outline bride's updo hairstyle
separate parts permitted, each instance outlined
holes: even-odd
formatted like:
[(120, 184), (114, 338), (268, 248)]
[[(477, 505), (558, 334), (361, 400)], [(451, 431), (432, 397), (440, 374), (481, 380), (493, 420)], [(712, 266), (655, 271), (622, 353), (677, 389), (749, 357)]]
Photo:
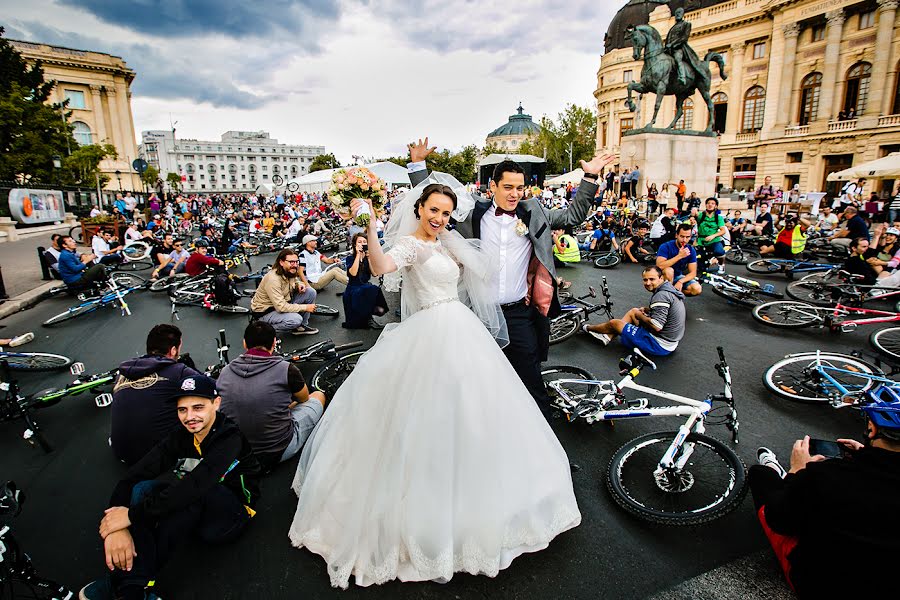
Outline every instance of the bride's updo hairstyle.
[(416, 219), (420, 219), (420, 208), (423, 207), (428, 198), (434, 194), (441, 194), (449, 197), (452, 201), (454, 211), (457, 207), (457, 196), (449, 186), (437, 183), (433, 183), (425, 187), (421, 195), (415, 204), (414, 210)]

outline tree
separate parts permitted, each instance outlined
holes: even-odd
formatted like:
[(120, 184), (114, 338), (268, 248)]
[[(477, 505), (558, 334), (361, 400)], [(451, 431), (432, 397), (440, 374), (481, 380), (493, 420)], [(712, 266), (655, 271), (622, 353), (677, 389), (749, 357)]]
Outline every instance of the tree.
[(547, 158), (547, 173), (562, 173), (578, 166), (580, 160), (589, 160), (595, 155), (597, 118), (593, 109), (570, 104), (557, 116), (556, 122), (545, 115), (541, 119), (541, 128), (539, 132), (529, 137), (519, 148), (518, 152)]
[(175, 173), (171, 172), (166, 175), (166, 180), (169, 184), (172, 190), (180, 190), (182, 182), (180, 174)]
[[(479, 151), (475, 145), (470, 145), (457, 152), (447, 149), (433, 152), (428, 159), (428, 168), (432, 171), (442, 172), (452, 175), (462, 183), (471, 183), (475, 181), (478, 155)], [(409, 161), (409, 156), (404, 157), (391, 157), (379, 159), (378, 163), (382, 161), (392, 162), (401, 166), (406, 167)]]
[(341, 168), (341, 165), (332, 152), (328, 154), (319, 155), (315, 157), (310, 165), (308, 173), (310, 173), (321, 170), (337, 168)]
[(39, 61), (30, 68), (19, 52), (2, 37), (4, 29), (0, 26), (0, 180), (16, 180), (20, 182), (55, 182), (56, 174), (53, 165), (53, 156), (66, 156), (71, 148), (77, 148), (68, 119), (71, 113), (66, 110), (67, 101), (62, 103), (47, 103), (56, 81), (44, 81), (44, 73)]
[(99, 177), (100, 186), (104, 187), (109, 180), (108, 176), (100, 173), (99, 166), (100, 162), (105, 159), (117, 159), (118, 155), (115, 146), (111, 144), (92, 144), (78, 147), (68, 156), (63, 159), (63, 182), (67, 184), (83, 185), (91, 187), (95, 186)]
[(159, 178), (159, 171), (156, 167), (152, 165), (148, 165), (146, 169), (141, 176), (142, 181), (146, 187), (151, 188), (155, 187)]

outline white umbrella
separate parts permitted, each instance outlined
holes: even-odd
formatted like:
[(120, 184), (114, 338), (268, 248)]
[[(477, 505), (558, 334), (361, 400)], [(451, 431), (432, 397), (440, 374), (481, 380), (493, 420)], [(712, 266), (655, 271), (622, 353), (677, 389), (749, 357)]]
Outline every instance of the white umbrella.
[(876, 160), (868, 162), (840, 171), (829, 174), (827, 178), (828, 181), (843, 181), (861, 178), (874, 179), (893, 179), (900, 178), (900, 152), (895, 152)]
[(545, 185), (564, 185), (568, 183), (575, 183), (580, 182), (584, 175), (584, 172), (580, 167), (570, 172), (563, 174), (545, 181)]

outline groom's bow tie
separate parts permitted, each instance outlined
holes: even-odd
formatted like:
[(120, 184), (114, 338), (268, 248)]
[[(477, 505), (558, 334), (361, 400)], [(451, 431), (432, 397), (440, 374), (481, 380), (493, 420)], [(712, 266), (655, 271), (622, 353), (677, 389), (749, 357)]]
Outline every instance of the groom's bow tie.
[(514, 217), (516, 216), (516, 211), (514, 210), (510, 210), (508, 211), (503, 209), (499, 207), (496, 207), (495, 211), (495, 215), (497, 216), (506, 215)]

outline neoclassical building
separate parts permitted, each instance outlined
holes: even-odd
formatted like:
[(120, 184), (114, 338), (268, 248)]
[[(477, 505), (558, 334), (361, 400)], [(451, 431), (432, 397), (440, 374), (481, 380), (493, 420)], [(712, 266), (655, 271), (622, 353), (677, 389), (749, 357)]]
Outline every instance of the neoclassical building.
[(540, 130), (540, 126), (532, 121), (532, 116), (524, 113), (524, 110), (520, 102), (516, 114), (509, 116), (508, 122), (502, 125), (490, 133), (486, 138), (486, 145), (491, 146), (491, 145), (504, 151), (516, 152), (521, 145), (530, 135), (537, 134)]
[(14, 40), (8, 41), (31, 64), (40, 59), (47, 80), (56, 80), (56, 84), (49, 101), (60, 102), (68, 99), (76, 142), (81, 145), (111, 143), (117, 148), (118, 159), (101, 161), (100, 170), (110, 178), (105, 188), (110, 191), (127, 190), (139, 191), (143, 189), (138, 173), (133, 170), (131, 163), (138, 156), (131, 106), (130, 86), (136, 75), (120, 57), (102, 53)]
[[(720, 77), (717, 66), (712, 65), (713, 127), (719, 134), (718, 182), (723, 188), (749, 189), (770, 175), (774, 184), (788, 190), (798, 183), (802, 191), (835, 191), (838, 184), (826, 181), (827, 174), (900, 150), (900, 33), (896, 32), (899, 0), (674, 0), (667, 6), (651, 0), (630, 0), (610, 23), (594, 93), (598, 109), (597, 149), (619, 152), (623, 131), (643, 125), (653, 110), (654, 95), (645, 95), (640, 104), (640, 124), (624, 105), (628, 82), (640, 79), (642, 63), (635, 61), (625, 32), (628, 25), (651, 24), (664, 36), (675, 21), (669, 13), (682, 6), (692, 26), (691, 45), (702, 59), (710, 49), (725, 56), (727, 80)], [(707, 109), (698, 93), (685, 104), (685, 114), (677, 126), (686, 129), (704, 129), (708, 124)], [(675, 116), (674, 98), (666, 97), (656, 126), (667, 126)], [(867, 190), (889, 190), (893, 182), (871, 182)], [(628, 157), (620, 157), (622, 167), (629, 167)], [(652, 173), (643, 174), (652, 182)]]

